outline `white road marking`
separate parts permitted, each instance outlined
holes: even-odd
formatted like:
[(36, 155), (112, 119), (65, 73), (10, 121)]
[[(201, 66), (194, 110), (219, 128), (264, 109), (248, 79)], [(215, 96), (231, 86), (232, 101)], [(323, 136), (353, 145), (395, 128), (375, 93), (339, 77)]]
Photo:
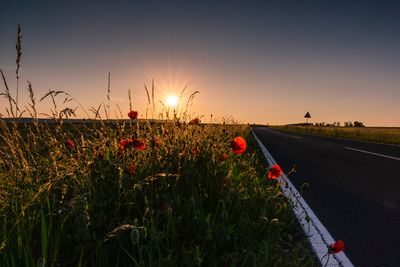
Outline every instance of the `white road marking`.
[(360, 152), (368, 154), (370, 154), (382, 157), (391, 159), (398, 160), (400, 161), (400, 158), (386, 155), (378, 153), (362, 150), (350, 147), (345, 147), (346, 149)]
[[(329, 262), (326, 264), (327, 257), (325, 256), (328, 250), (326, 247), (335, 242), (335, 241), (331, 235), (312, 210), (285, 174), (283, 173), (278, 179), (282, 191), (292, 204), (292, 209), (310, 242), (312, 247), (318, 258), (322, 266), (332, 267), (336, 266), (349, 267), (354, 267), (354, 266), (343, 251), (338, 254), (334, 254), (329, 258)], [(264, 145), (262, 143), (253, 130), (251, 130), (270, 166), (276, 164), (275, 160)], [(287, 187), (284, 185), (287, 180)]]

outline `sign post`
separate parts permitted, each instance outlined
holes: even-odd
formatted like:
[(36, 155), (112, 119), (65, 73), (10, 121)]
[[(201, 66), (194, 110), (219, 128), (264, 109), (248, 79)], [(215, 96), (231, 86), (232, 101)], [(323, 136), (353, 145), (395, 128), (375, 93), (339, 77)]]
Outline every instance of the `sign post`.
[(308, 119), (312, 118), (311, 117), (310, 113), (308, 112), (307, 112), (304, 117), (305, 119), (306, 117), (306, 122), (308, 125)]

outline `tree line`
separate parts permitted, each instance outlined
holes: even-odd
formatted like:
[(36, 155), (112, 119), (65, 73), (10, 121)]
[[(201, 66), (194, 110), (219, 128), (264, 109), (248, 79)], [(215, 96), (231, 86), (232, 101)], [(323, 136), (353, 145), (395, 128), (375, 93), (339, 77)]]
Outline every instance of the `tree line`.
[(337, 122), (330, 123), (322, 122), (311, 123), (305, 122), (307, 123), (302, 123), (288, 124), (288, 126), (308, 126), (327, 127), (365, 127), (364, 123), (360, 121), (353, 121), (355, 122), (349, 121), (345, 121), (342, 125), (339, 121)]

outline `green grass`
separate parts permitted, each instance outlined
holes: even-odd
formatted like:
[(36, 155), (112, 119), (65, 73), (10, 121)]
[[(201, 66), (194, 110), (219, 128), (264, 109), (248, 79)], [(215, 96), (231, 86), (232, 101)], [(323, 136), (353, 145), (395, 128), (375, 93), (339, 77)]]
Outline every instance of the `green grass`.
[(319, 135), (352, 139), (383, 143), (394, 144), (400, 144), (400, 128), (378, 127), (362, 127), (358, 128), (350, 127), (329, 127), (307, 126), (273, 126), (274, 128), (285, 131), (302, 133)]
[[(213, 125), (193, 125), (172, 121), (162, 124), (123, 122), (111, 125), (102, 124), (58, 125), (50, 126), (38, 124), (25, 125), (22, 132), (12, 124), (6, 124), (0, 120), (3, 143), (0, 182), (1, 239), (0, 266), (7, 266), (58, 266), (225, 266), (314, 266), (314, 260), (304, 236), (300, 231), (287, 201), (283, 197), (276, 182), (265, 179), (266, 165), (247, 126)], [(121, 153), (119, 146), (120, 140), (132, 136), (145, 140), (147, 147), (143, 152), (131, 147)], [(248, 148), (241, 156), (230, 153), (230, 142), (236, 136), (244, 136), (248, 142)], [(67, 137), (76, 141), (76, 147), (70, 149), (64, 144)], [(227, 161), (220, 161), (218, 156), (223, 153), (229, 154)], [(133, 163), (136, 167), (136, 173), (130, 173), (128, 166)]]

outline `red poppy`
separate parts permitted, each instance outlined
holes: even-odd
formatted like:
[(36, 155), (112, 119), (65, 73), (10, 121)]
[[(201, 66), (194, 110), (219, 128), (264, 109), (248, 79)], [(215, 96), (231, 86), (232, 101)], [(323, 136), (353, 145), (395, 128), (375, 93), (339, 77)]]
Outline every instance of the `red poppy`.
[(136, 150), (144, 151), (146, 148), (146, 142), (144, 140), (135, 138), (135, 139), (132, 140), (133, 145)]
[(224, 153), (222, 154), (220, 154), (219, 157), (219, 161), (226, 161), (228, 157), (228, 155)]
[(190, 125), (195, 125), (200, 123), (201, 122), (199, 118), (195, 118), (190, 121), (189, 122)]
[(132, 175), (136, 174), (137, 168), (135, 164), (133, 163), (132, 163), (128, 166), (128, 170), (131, 175)]
[(65, 142), (65, 144), (68, 149), (72, 149), (76, 147), (76, 143), (72, 140), (73, 139), (67, 138)]
[(139, 112), (135, 111), (132, 110), (128, 112), (128, 117), (133, 120), (138, 118), (138, 113)]
[(132, 144), (132, 140), (130, 139), (124, 139), (120, 141), (120, 145), (119, 148), (122, 153), (125, 149), (126, 149)]
[(239, 155), (243, 153), (246, 149), (246, 142), (244, 138), (240, 137), (236, 137), (231, 143), (231, 148), (233, 153)]
[(344, 241), (340, 240), (339, 240), (335, 242), (328, 247), (328, 253), (331, 254), (335, 254), (340, 252), (344, 250), (345, 244), (344, 246)]
[(279, 178), (282, 174), (283, 172), (279, 165), (278, 164), (274, 164), (268, 171), (267, 176), (270, 179), (275, 179)]
[(200, 149), (197, 147), (196, 146), (193, 150), (193, 152), (196, 156), (200, 154)]

